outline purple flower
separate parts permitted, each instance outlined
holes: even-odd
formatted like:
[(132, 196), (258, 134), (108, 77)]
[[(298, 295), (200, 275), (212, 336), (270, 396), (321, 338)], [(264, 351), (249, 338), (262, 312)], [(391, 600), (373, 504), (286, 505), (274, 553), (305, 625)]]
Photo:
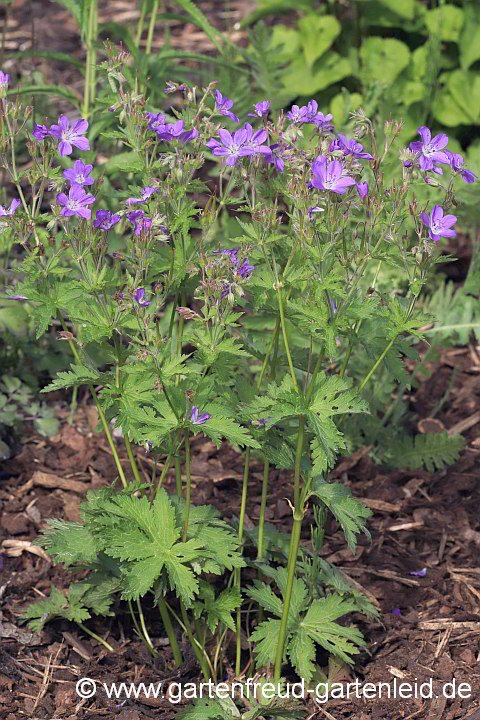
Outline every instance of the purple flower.
[(91, 185), (95, 182), (90, 174), (93, 167), (91, 164), (85, 165), (82, 160), (76, 160), (74, 163), (72, 168), (64, 170), (64, 176), (71, 184), (84, 185)]
[(408, 574), (414, 576), (425, 577), (427, 574), (427, 568), (425, 567), (421, 569), (422, 570), (408, 572)]
[(127, 214), (128, 220), (134, 224), (135, 228), (135, 235), (140, 235), (142, 231), (147, 232), (151, 228), (152, 224), (152, 219), (144, 216), (144, 210), (137, 210), (139, 211), (134, 211)]
[(133, 296), (136, 301), (140, 306), (145, 307), (150, 305), (151, 301), (144, 300), (145, 292), (144, 288), (137, 288), (133, 294)]
[(430, 216), (426, 213), (420, 213), (420, 217), (425, 226), (429, 228), (428, 234), (431, 239), (435, 241), (442, 237), (456, 237), (456, 231), (450, 228), (456, 223), (457, 219), (455, 215), (448, 215), (444, 216), (444, 209), (440, 206), (437, 205), (433, 207)]
[(272, 151), (269, 146), (263, 144), (268, 137), (268, 132), (263, 129), (259, 130), (254, 133), (251, 124), (244, 122), (244, 128), (247, 132), (247, 137), (246, 141), (248, 145), (255, 149), (255, 153), (262, 153), (266, 155), (270, 155)]
[(424, 170), (432, 170), (435, 163), (442, 163), (449, 164), (449, 157), (443, 149), (448, 144), (448, 136), (443, 133), (438, 134), (432, 139), (430, 130), (424, 126), (417, 128), (417, 133), (421, 135), (422, 140), (409, 143), (409, 149), (420, 154), (419, 159), (420, 168)]
[(0, 206), (0, 217), (11, 216), (15, 213), (17, 209), (20, 205), (20, 200), (16, 199), (13, 199), (8, 210), (6, 209), (1, 205)]
[(93, 227), (106, 231), (110, 230), (114, 225), (120, 221), (121, 217), (119, 214), (114, 214), (110, 211), (104, 210), (97, 210), (96, 215), (96, 219), (92, 223)]
[(255, 154), (255, 148), (245, 145), (248, 136), (247, 131), (245, 128), (234, 131), (233, 137), (226, 129), (219, 129), (220, 142), (212, 138), (207, 142), (207, 146), (212, 150), (213, 155), (226, 157), (226, 164), (229, 166), (235, 166), (238, 158)]
[(148, 129), (155, 131), (158, 129), (162, 129), (166, 124), (165, 120), (165, 116), (161, 113), (157, 113), (147, 112), (147, 115), (149, 119), (148, 125)]
[(356, 190), (360, 198), (360, 199), (364, 199), (368, 194), (368, 183), (369, 182), (366, 181), (362, 182), (356, 183)]
[(473, 172), (465, 168), (464, 167), (464, 159), (462, 155), (458, 154), (451, 153), (449, 150), (445, 150), (445, 154), (448, 156), (452, 171), (461, 175), (465, 183), (471, 184), (475, 182), (477, 177)]
[(220, 250), (212, 251), (212, 254), (223, 254), (229, 256), (230, 260), (233, 264), (237, 264), (238, 260), (237, 259), (237, 252), (239, 251), (239, 247), (234, 249)]
[(6, 91), (8, 87), (9, 82), (11, 78), (10, 75), (7, 74), (2, 71), (0, 71), (0, 90)]
[(156, 129), (156, 134), (158, 139), (170, 142), (175, 139), (185, 142), (196, 138), (198, 134), (196, 128), (188, 131), (184, 130), (184, 120), (178, 120), (177, 122), (166, 125), (160, 126)]
[(401, 611), (400, 608), (397, 607), (392, 609), (392, 614), (399, 616), (401, 615)]
[(131, 197), (126, 200), (126, 204), (129, 205), (136, 203), (143, 203), (147, 201), (153, 194), (159, 190), (159, 187), (153, 188), (150, 186), (146, 186), (143, 190), (140, 198), (135, 198)]
[(75, 184), (70, 187), (68, 196), (64, 193), (57, 194), (56, 199), (57, 203), (64, 206), (60, 214), (65, 217), (69, 217), (75, 215), (87, 219), (91, 219), (91, 210), (85, 206), (87, 206), (95, 202), (96, 197), (90, 194), (86, 194), (82, 186)]
[(76, 120), (70, 129), (68, 116), (64, 115), (59, 118), (58, 125), (52, 125), (50, 129), (50, 134), (54, 137), (60, 139), (59, 147), (60, 155), (63, 156), (70, 155), (74, 146), (81, 150), (89, 150), (89, 143), (87, 138), (82, 137), (86, 132), (88, 128), (88, 121), (84, 119)]
[(291, 110), (287, 114), (287, 118), (294, 124), (298, 124), (310, 122), (311, 110), (306, 106), (299, 107), (298, 105), (293, 105)]
[(9, 299), (23, 299), (27, 300), (28, 298), (26, 296), (20, 295), (14, 295), (12, 296), (8, 296)]
[(363, 145), (355, 140), (346, 138), (343, 134), (339, 134), (332, 142), (329, 147), (329, 151), (342, 150), (345, 156), (351, 155), (356, 159), (373, 159), (373, 156), (369, 153), (363, 151)]
[(310, 184), (315, 188), (326, 190), (340, 194), (344, 194), (347, 188), (356, 184), (354, 178), (347, 176), (343, 176), (344, 168), (340, 161), (331, 158), (327, 159), (325, 155), (320, 155), (314, 161), (312, 165), (313, 179)]
[(269, 108), (269, 102), (270, 101), (266, 100), (255, 104), (255, 113), (248, 113), (248, 116), (255, 117), (263, 118), (268, 116)]
[(198, 407), (194, 406), (193, 406), (191, 410), (191, 422), (194, 424), (203, 424), (208, 420), (212, 418), (211, 414), (206, 413), (199, 415), (198, 414)]
[(271, 420), (273, 416), (268, 416), (265, 418), (260, 418), (252, 421), (252, 424), (254, 424), (258, 426), (265, 426), (268, 424), (269, 420)]
[(233, 101), (226, 97), (224, 97), (220, 91), (216, 89), (216, 102), (215, 109), (221, 114), (228, 117), (235, 122), (239, 122), (239, 118), (235, 114), (230, 111), (230, 109), (233, 105)]
[(271, 155), (265, 155), (265, 161), (274, 165), (278, 172), (284, 172), (284, 161), (282, 157), (285, 150), (285, 146), (277, 143), (270, 146)]
[(320, 212), (324, 212), (324, 208), (322, 208), (318, 206), (316, 206), (308, 208), (308, 216), (309, 222), (314, 222), (315, 218), (315, 214)]
[(43, 141), (49, 134), (50, 136), (50, 131), (47, 126), (40, 124), (36, 124), (34, 129), (32, 132), (33, 137), (38, 141)]
[(238, 264), (235, 270), (238, 275), (243, 278), (247, 278), (250, 277), (251, 272), (255, 269), (256, 266), (250, 266), (248, 263), (248, 259), (244, 260), (243, 264)]

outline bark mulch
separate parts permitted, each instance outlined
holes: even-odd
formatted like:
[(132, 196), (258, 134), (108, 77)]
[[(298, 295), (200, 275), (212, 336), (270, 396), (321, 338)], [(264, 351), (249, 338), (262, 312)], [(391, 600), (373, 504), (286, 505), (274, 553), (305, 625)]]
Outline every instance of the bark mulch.
[[(369, 643), (346, 678), (375, 683), (386, 682), (432, 683), (435, 698), (332, 700), (320, 708), (311, 701), (305, 716), (315, 711), (331, 719), (408, 718), (474, 719), (480, 711), (480, 569), (477, 563), (480, 539), (480, 348), (473, 346), (445, 350), (412, 398), (420, 429), (443, 428), (463, 433), (468, 443), (458, 463), (441, 472), (389, 470), (373, 463), (364, 449), (341, 461), (330, 477), (345, 484), (375, 512), (370, 522), (371, 542), (361, 537), (355, 556), (346, 548), (342, 533), (333, 521), (329, 525), (323, 555), (359, 585), (380, 609), (379, 619), (372, 622), (359, 615), (353, 617)], [(73, 575), (53, 565), (35, 545), (35, 537), (47, 518), (56, 517), (79, 521), (79, 505), (87, 490), (113, 481), (116, 474), (111, 452), (102, 435), (95, 434), (96, 412), (84, 396), (71, 426), (66, 421), (69, 410), (64, 400), (56, 399), (57, 414), (62, 421), (61, 433), (48, 440), (35, 435), (24, 438), (18, 455), (3, 465), (0, 483), (0, 539), (3, 567), (0, 577), (0, 718), (102, 718), (109, 715), (128, 720), (173, 716), (180, 706), (158, 699), (129, 700), (123, 707), (100, 691), (94, 700), (81, 701), (74, 691), (77, 679), (90, 676), (99, 682), (130, 682), (189, 681), (199, 679), (195, 663), (186, 655), (186, 664), (178, 673), (172, 670), (171, 655), (160, 620), (152, 610), (148, 620), (152, 636), (162, 651), (160, 660), (152, 661), (136, 638), (125, 606), (117, 606), (115, 618), (89, 621), (90, 626), (119, 650), (113, 658), (102, 646), (65, 621), (53, 622), (38, 637), (16, 624), (24, 605), (50, 593), (51, 583), (66, 589)], [(193, 443), (194, 503), (212, 503), (230, 520), (239, 507), (243, 458), (225, 443), (219, 450), (201, 435)], [(267, 518), (281, 530), (289, 530), (292, 515), (285, 498), (291, 496), (291, 474), (271, 471)], [(258, 522), (262, 466), (253, 462), (246, 522)], [(451, 682), (469, 684), (471, 696), (444, 698), (442, 686)], [(136, 456), (147, 479), (151, 470), (152, 459), (139, 449)], [(129, 466), (121, 438), (117, 443), (128, 475)], [(167, 474), (167, 488), (173, 490), (173, 476)], [(425, 577), (409, 574), (425, 567)]]

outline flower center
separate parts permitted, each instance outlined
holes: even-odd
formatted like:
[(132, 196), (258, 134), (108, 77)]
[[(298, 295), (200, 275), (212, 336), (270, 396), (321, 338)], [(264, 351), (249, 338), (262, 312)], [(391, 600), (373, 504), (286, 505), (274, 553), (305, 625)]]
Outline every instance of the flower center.
[(80, 173), (76, 175), (76, 180), (78, 184), (82, 184), (85, 180), (85, 177), (83, 173)]

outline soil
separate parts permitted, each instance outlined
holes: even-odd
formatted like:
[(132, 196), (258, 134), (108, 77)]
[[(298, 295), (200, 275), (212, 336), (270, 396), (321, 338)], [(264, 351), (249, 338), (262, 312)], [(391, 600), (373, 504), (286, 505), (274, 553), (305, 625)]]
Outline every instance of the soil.
[[(458, 463), (441, 472), (390, 471), (373, 463), (366, 448), (341, 461), (329, 478), (343, 483), (375, 512), (369, 524), (371, 541), (361, 537), (354, 556), (345, 546), (343, 534), (331, 521), (322, 555), (358, 584), (381, 611), (378, 620), (371, 621), (359, 615), (352, 618), (367, 638), (369, 648), (359, 656), (354, 667), (338, 679), (348, 681), (431, 684), (433, 697), (350, 699), (331, 699), (323, 705), (307, 702), (304, 718), (326, 717), (330, 720), (401, 719), (480, 720), (480, 511), (480, 347), (474, 345), (442, 351), (428, 378), (419, 377), (420, 386), (410, 399), (420, 431), (444, 429), (464, 434), (466, 447)], [(198, 681), (198, 668), (184, 646), (185, 664), (178, 672), (172, 671), (172, 659), (161, 621), (146, 607), (152, 639), (163, 652), (153, 661), (136, 637), (124, 605), (117, 605), (115, 618), (89, 621), (89, 626), (117, 649), (115, 656), (72, 624), (54, 621), (39, 636), (16, 624), (25, 605), (49, 594), (52, 585), (66, 589), (73, 574), (53, 565), (34, 542), (47, 517), (79, 521), (79, 505), (88, 490), (114, 481), (117, 472), (106, 440), (95, 432), (97, 417), (86, 393), (81, 399), (72, 424), (68, 423), (69, 406), (61, 394), (49, 397), (62, 424), (58, 435), (47, 440), (33, 433), (23, 439), (15, 457), (3, 464), (0, 470), (0, 714), (2, 720), (61, 718), (68, 720), (172, 718), (181, 707), (166, 700), (142, 699), (121, 703), (99, 692), (95, 698), (81, 700), (74, 689), (79, 678), (92, 677), (98, 682)], [(82, 60), (83, 51), (72, 16), (53, 2), (14, 0), (8, 11), (5, 40), (6, 58), (3, 70), (12, 70), (8, 52), (38, 48), (68, 52)], [(213, 503), (229, 521), (239, 506), (243, 457), (226, 444), (218, 450), (200, 434), (193, 443), (194, 503)], [(291, 495), (291, 475), (271, 470), (267, 520), (288, 532), (292, 515), (285, 498)], [(255, 3), (241, 0), (229, 3), (197, 2), (213, 25), (223, 30), (234, 26)], [(72, 67), (31, 59), (31, 68), (45, 70), (45, 82), (70, 85), (81, 92), (81, 79)], [(203, 34), (192, 26), (172, 24), (173, 46), (207, 52), (211, 49)], [(124, 0), (100, 3), (100, 21), (137, 22), (138, 10)], [(258, 522), (262, 467), (252, 462), (246, 523)], [(153, 460), (139, 448), (136, 456), (147, 480)], [(117, 446), (128, 477), (129, 464), (121, 438)], [(462, 262), (468, 267), (469, 246), (461, 245)], [(233, 30), (232, 38), (242, 42), (247, 34)], [(173, 488), (173, 477), (167, 474), (166, 487)], [(444, 697), (448, 690), (455, 681), (457, 690)]]

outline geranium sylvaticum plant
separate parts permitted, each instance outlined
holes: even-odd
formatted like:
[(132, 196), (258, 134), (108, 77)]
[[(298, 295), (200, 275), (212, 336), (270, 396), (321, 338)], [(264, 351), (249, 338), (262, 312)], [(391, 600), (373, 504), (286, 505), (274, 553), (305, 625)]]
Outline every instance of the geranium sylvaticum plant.
[[(182, 664), (181, 629), (188, 637), (205, 677), (217, 677), (233, 643), (232, 659), (238, 676), (246, 663), (245, 640), (251, 642), (258, 666), (273, 665), (277, 681), (286, 661), (308, 682), (314, 675), (317, 644), (348, 664), (366, 641), (351, 621), (336, 622), (353, 611), (375, 612), (366, 599), (319, 556), (328, 513), (336, 519), (353, 551), (359, 533), (367, 533), (368, 510), (344, 485), (327, 480), (339, 454), (349, 451), (351, 428), (369, 412), (366, 390), (377, 372), (386, 365), (401, 374), (403, 355), (415, 356), (410, 338), (421, 338), (426, 319), (416, 310), (417, 299), (435, 264), (439, 243), (455, 235), (454, 184), (477, 180), (447, 148), (448, 138), (423, 127), (409, 149), (396, 146), (401, 124), (390, 122), (377, 130), (360, 109), (352, 117), (352, 137), (335, 133), (334, 118), (319, 111), (316, 101), (271, 118), (268, 97), (253, 105), (247, 119), (235, 115), (235, 103), (212, 84), (202, 90), (182, 85), (183, 109), (164, 114), (128, 88), (120, 68), (126, 57), (108, 48), (108, 82), (118, 90), (107, 111), (119, 113), (118, 131), (106, 133), (117, 144), (118, 170), (126, 179), (104, 195), (100, 159), (88, 137), (88, 119), (60, 116), (56, 122), (27, 126), (29, 111), (2, 97), (1, 159), (15, 193), (0, 210), (1, 224), (24, 249), (23, 282), (10, 289), (11, 302), (29, 303), (39, 338), (55, 321), (72, 350), (71, 371), (60, 373), (46, 391), (85, 385), (90, 388), (122, 485), (90, 491), (82, 505), (83, 523), (52, 521), (39, 540), (56, 561), (90, 571), (84, 580), (26, 609), (25, 616), (36, 630), (53, 617), (69, 618), (111, 649), (86, 623), (92, 614), (109, 615), (117, 597), (127, 602), (137, 632), (154, 656), (158, 651), (144, 612), (145, 604), (157, 606), (176, 664)], [(241, 503), (230, 526), (212, 506), (196, 505), (192, 477), (196, 469), (190, 441), (200, 433), (218, 446), (225, 440), (245, 452)], [(264, 522), (272, 467), (291, 473), (292, 530), (287, 538)], [(263, 459), (264, 471), (259, 522), (255, 530), (244, 528), (251, 456)], [(405, 280), (405, 295), (383, 293), (363, 282), (368, 268), (393, 265)], [(127, 479), (110, 428), (121, 428), (134, 479)], [(436, 185), (436, 202), (419, 208), (413, 190), (425, 182)], [(20, 173), (14, 157), (15, 144), (23, 134), (32, 161)], [(300, 542), (306, 517), (313, 507), (313, 551)], [(218, 165), (218, 184), (213, 188), (199, 178), (206, 163)], [(152, 458), (150, 483), (139, 472), (138, 453)], [(399, 172), (393, 184), (385, 185), (383, 166), (396, 161)], [(236, 217), (237, 233), (224, 238), (221, 219)], [(175, 493), (167, 494), (164, 481), (169, 469), (176, 475)], [(356, 356), (366, 351), (369, 365), (359, 373)], [(244, 566), (257, 568), (255, 583), (245, 580)], [(259, 612), (241, 612), (252, 601)], [(167, 95), (180, 89), (168, 82)], [(209, 196), (203, 208), (197, 200)]]

